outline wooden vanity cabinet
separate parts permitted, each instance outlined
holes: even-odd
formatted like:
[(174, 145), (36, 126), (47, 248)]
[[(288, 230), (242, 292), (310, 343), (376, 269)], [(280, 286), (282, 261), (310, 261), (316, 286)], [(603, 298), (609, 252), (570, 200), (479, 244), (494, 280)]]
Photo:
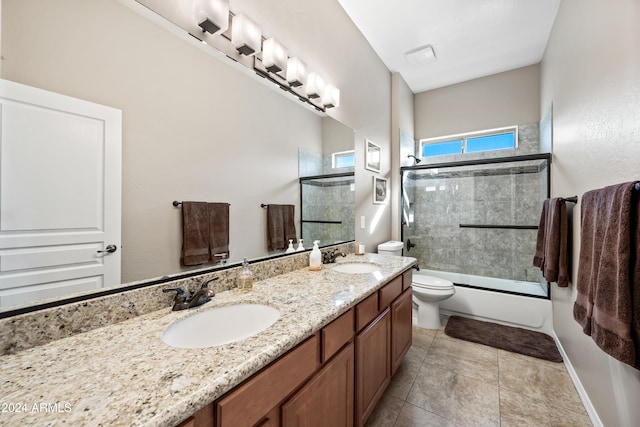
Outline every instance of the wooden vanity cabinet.
[(282, 406), (282, 427), (324, 427), (328, 426), (337, 427), (352, 427), (354, 418), (354, 344), (352, 342), (330, 361), (299, 391)]
[(391, 305), (391, 375), (394, 375), (404, 358), (412, 343), (412, 291), (409, 286)]
[(411, 269), (393, 279), (376, 293), (366, 299), (356, 306), (356, 322), (360, 328), (359, 314), (363, 313), (363, 318), (372, 316), (372, 301), (378, 300), (378, 316), (356, 336), (356, 416), (355, 421), (357, 426), (363, 426), (371, 414), (388, 385), (392, 376), (400, 365), (412, 342), (412, 326)]
[(213, 403), (211, 403), (206, 406), (178, 425), (177, 427), (212, 427), (214, 424), (214, 414)]
[(320, 364), (319, 357), (319, 341), (318, 334), (315, 334), (243, 384), (218, 400), (215, 406), (216, 416), (216, 426), (221, 427), (228, 427), (264, 425), (264, 419), (291, 393), (296, 389), (317, 370)]
[(390, 382), (391, 373), (390, 354), (391, 322), (390, 309), (386, 308), (373, 322), (357, 335), (355, 340), (356, 352), (356, 425), (361, 426), (365, 423)]
[(179, 427), (278, 427), (315, 426), (348, 427), (364, 425), (387, 387), (393, 374), (397, 370), (410, 346), (412, 332), (411, 269), (398, 276), (290, 351), (218, 400), (209, 405), (182, 423)]

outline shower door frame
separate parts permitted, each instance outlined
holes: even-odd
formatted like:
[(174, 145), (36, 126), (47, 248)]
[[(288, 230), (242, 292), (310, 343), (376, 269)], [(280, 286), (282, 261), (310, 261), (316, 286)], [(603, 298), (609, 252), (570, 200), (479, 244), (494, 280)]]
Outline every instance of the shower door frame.
[[(328, 174), (300, 177), (299, 180), (300, 192), (299, 190), (300, 202), (300, 239), (304, 239), (303, 232), (303, 223), (328, 224), (332, 224), (337, 225), (342, 224), (342, 221), (335, 221), (313, 220), (304, 219), (303, 198), (303, 186), (306, 181), (312, 181), (316, 180), (336, 178), (345, 177), (355, 177), (355, 172), (345, 172), (341, 173)], [(350, 240), (346, 240), (345, 243), (356, 241), (352, 239)], [(321, 247), (332, 245), (327, 243), (326, 245), (321, 245)]]
[[(404, 191), (404, 184), (403, 179), (404, 172), (411, 171), (469, 166), (496, 164), (540, 160), (547, 160), (547, 165), (546, 169), (547, 177), (547, 182), (546, 197), (549, 198), (551, 191), (551, 173), (552, 153), (539, 153), (526, 155), (514, 156), (455, 161), (438, 163), (422, 164), (411, 166), (404, 166), (400, 168), (400, 181), (401, 185), (400, 198), (400, 213), (404, 212), (405, 206), (405, 202), (403, 197)], [(541, 299), (551, 299), (551, 287), (549, 282), (547, 282), (546, 296), (542, 296), (520, 293), (520, 292), (485, 288), (467, 284), (454, 282), (454, 285), (475, 289), (509, 294)], [(476, 224), (475, 228), (532, 229), (538, 229), (538, 226), (521, 226), (513, 225), (509, 226), (505, 225), (477, 226)], [(404, 237), (404, 227), (406, 224), (402, 214), (400, 236), (403, 243), (403, 255), (409, 256)], [(470, 226), (465, 224), (460, 224), (460, 227)]]

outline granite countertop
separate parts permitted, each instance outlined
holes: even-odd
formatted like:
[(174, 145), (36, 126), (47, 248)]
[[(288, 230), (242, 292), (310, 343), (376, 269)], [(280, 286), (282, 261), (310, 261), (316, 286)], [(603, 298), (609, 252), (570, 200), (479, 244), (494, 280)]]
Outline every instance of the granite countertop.
[[(381, 271), (365, 274), (346, 274), (337, 272), (326, 266), (318, 273), (305, 268), (254, 283), (253, 292), (243, 293), (233, 290), (220, 293), (208, 303), (197, 308), (175, 312), (165, 309), (0, 358), (0, 426), (175, 426), (201, 408), (218, 398), (333, 320), (416, 262), (414, 258), (367, 254), (363, 256), (350, 255), (337, 261), (369, 261), (381, 264)], [(167, 346), (161, 338), (166, 327), (177, 319), (217, 307), (239, 303), (257, 303), (269, 305), (279, 310), (282, 316), (271, 326), (259, 334), (231, 344), (203, 349), (180, 349)]]

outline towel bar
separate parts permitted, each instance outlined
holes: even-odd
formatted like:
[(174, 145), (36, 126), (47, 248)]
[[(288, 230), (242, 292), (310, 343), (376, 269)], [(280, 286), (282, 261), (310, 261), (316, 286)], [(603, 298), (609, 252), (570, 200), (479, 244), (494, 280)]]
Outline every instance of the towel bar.
[(262, 207), (260, 208), (266, 208), (270, 205), (262, 203), (260, 206)]
[(566, 202), (573, 203), (577, 203), (578, 199), (578, 196), (573, 196), (571, 197), (565, 198), (561, 198), (561, 200)]
[[(173, 206), (176, 207), (180, 206), (182, 203), (183, 202), (179, 202), (174, 200), (172, 203)], [(230, 204), (227, 203), (227, 205), (231, 206), (230, 205)]]

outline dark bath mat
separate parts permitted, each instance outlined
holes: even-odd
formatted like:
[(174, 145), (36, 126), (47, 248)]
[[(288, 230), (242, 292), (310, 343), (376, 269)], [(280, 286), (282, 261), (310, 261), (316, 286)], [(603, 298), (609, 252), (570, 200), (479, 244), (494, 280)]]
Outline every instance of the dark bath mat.
[(552, 337), (539, 332), (461, 317), (457, 316), (450, 316), (444, 331), (448, 336), (473, 342), (533, 357), (555, 362), (562, 362), (563, 360)]

